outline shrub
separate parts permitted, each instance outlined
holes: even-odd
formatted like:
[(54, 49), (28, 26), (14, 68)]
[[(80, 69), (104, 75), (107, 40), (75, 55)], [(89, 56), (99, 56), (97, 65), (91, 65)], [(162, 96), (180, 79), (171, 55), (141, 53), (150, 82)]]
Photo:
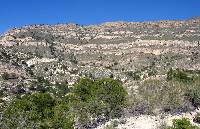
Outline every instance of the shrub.
[[(107, 78), (98, 80), (94, 80), (87, 78), (82, 78), (84, 79), (80, 79), (74, 86), (74, 90), (73, 93), (75, 97), (78, 102), (78, 111), (79, 113), (81, 109), (81, 114), (85, 112), (90, 115), (94, 118), (95, 117), (99, 118), (101, 117), (105, 117), (106, 119), (111, 117), (115, 117), (119, 116), (122, 108), (124, 107), (126, 100), (127, 93), (123, 87), (121, 82), (117, 80), (114, 80), (110, 78)], [(87, 120), (87, 115), (86, 118)]]
[(67, 129), (73, 128), (74, 120), (73, 122), (73, 117), (69, 114), (69, 110), (70, 108), (67, 103), (61, 102), (55, 99), (50, 95), (46, 93), (38, 93), (36, 94), (23, 96), (21, 99), (18, 99), (12, 102), (9, 106), (3, 113), (3, 119), (1, 127), (2, 128), (6, 129), (7, 128), (34, 128), (32, 127), (39, 128), (69, 128)]
[(105, 102), (110, 106), (111, 110), (115, 110), (118, 106), (123, 106), (125, 103), (127, 93), (123, 87), (121, 82), (117, 80), (109, 79), (111, 78), (105, 78), (107, 79), (96, 80), (95, 82), (96, 88), (99, 88), (96, 91), (96, 95), (99, 99), (104, 101)]
[(182, 119), (175, 119), (173, 122), (173, 123), (172, 127), (168, 127), (167, 129), (199, 129), (199, 127), (192, 125), (188, 119), (184, 118)]
[(110, 78), (108, 78), (97, 80), (93, 80), (87, 78), (83, 79), (82, 79), (75, 85), (74, 92), (77, 97), (81, 99), (81, 101), (86, 102), (93, 102), (101, 100), (100, 101), (102, 102), (98, 102), (104, 104), (102, 105), (107, 105), (111, 111), (116, 109), (119, 106), (123, 106), (125, 103), (127, 93), (123, 87), (121, 82), (117, 80), (114, 80)]

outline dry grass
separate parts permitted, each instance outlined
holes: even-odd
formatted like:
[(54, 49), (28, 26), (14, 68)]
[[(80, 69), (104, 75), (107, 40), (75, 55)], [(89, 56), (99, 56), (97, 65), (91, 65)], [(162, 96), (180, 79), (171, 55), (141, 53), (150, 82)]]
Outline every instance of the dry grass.
[[(200, 104), (200, 80), (198, 79), (194, 79), (194, 82), (188, 83), (181, 82), (172, 80), (173, 81), (158, 80), (154, 80), (150, 79), (152, 80), (144, 80), (146, 81), (140, 83), (137, 94), (134, 93), (134, 90), (133, 92), (129, 97), (129, 107), (131, 111), (132, 112), (138, 114), (155, 114), (163, 112), (166, 113), (166, 112), (173, 113), (184, 112), (189, 111), (195, 109), (195, 107), (194, 103)], [(194, 100), (195, 98), (195, 102), (193, 102)]]

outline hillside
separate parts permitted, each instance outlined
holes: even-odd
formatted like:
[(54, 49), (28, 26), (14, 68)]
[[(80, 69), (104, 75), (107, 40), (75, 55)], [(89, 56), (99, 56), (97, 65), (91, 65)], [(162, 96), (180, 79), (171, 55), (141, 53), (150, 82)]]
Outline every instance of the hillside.
[[(196, 110), (199, 105), (195, 105), (191, 100), (183, 99), (186, 91), (195, 90), (184, 87), (200, 86), (200, 79), (198, 78), (200, 74), (200, 19), (196, 18), (182, 21), (168, 21), (146, 22), (110, 22), (97, 25), (83, 26), (75, 24), (39, 25), (32, 25), (10, 30), (0, 37), (0, 88), (2, 112), (11, 101), (20, 96), (37, 92), (37, 88), (33, 85), (41, 77), (53, 84), (66, 82), (71, 88), (80, 78), (87, 77), (93, 79), (111, 78), (121, 81), (129, 96), (129, 105), (124, 110), (123, 118), (127, 119), (139, 115), (159, 115), (164, 113), (171, 114), (190, 112)], [(171, 99), (166, 103), (166, 98), (174, 97), (178, 98), (173, 103)], [(169, 73), (170, 69), (174, 75), (169, 80)], [(178, 76), (179, 72), (185, 76)], [(161, 97), (166, 97), (160, 102)], [(123, 124), (118, 127), (123, 129)], [(133, 97), (140, 98), (134, 100)], [(187, 79), (192, 81), (185, 82)], [(169, 92), (174, 91), (173, 93)]]

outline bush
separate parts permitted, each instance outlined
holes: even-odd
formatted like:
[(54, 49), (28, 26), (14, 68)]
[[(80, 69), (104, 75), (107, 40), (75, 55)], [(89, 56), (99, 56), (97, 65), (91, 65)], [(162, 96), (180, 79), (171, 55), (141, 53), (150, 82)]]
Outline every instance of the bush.
[(55, 99), (50, 95), (46, 93), (38, 93), (36, 94), (23, 96), (21, 99), (18, 99), (12, 102), (9, 106), (3, 113), (3, 120), (0, 127), (5, 129), (9, 128), (34, 128), (32, 127), (39, 128), (64, 128), (66, 127), (68, 129), (73, 128), (74, 121), (72, 115), (69, 114), (69, 110), (70, 108), (67, 103), (61, 102)]
[(117, 109), (119, 105), (120, 106), (123, 106), (125, 103), (127, 93), (123, 87), (121, 82), (117, 80), (109, 79), (111, 78), (105, 78), (107, 79), (96, 80), (95, 83), (96, 88), (99, 88), (97, 89), (96, 90), (96, 97), (103, 101), (109, 105), (111, 109), (111, 111)]
[(173, 122), (173, 123), (172, 127), (168, 127), (167, 129), (200, 129), (199, 127), (192, 125), (188, 119), (184, 118), (182, 119), (175, 119)]
[(52, 84), (48, 81), (41, 77), (39, 77), (31, 89), (35, 90), (35, 87), (40, 87), (40, 92), (30, 95), (25, 95), (14, 100), (4, 109), (3, 114), (2, 120), (0, 124), (0, 128), (6, 129), (19, 128), (36, 128), (40, 129), (53, 128), (59, 129), (57, 128), (69, 129), (78, 127), (79, 128), (93, 128), (111, 118), (120, 116), (122, 114), (122, 110), (125, 105), (126, 101), (127, 93), (123, 87), (120, 81), (109, 78), (102, 79), (98, 80), (94, 80), (87, 78), (80, 79), (74, 86), (70, 93), (66, 83), (60, 83)]
[(98, 80), (93, 80), (86, 78), (84, 79), (82, 79), (75, 85), (74, 90), (75, 95), (81, 100), (79, 101), (87, 102), (85, 103), (95, 102), (99, 101), (99, 105), (101, 102), (101, 105), (107, 105), (110, 110), (112, 111), (116, 109), (117, 109), (118, 106), (123, 106), (125, 103), (127, 93), (123, 87), (121, 82), (109, 78)]
[(111, 117), (115, 117), (120, 116), (121, 111), (125, 104), (126, 100), (127, 93), (123, 87), (121, 82), (117, 80), (114, 80), (110, 78), (107, 78), (98, 80), (94, 80), (87, 78), (82, 78), (84, 79), (80, 79), (74, 86), (74, 90), (73, 93), (76, 99), (78, 104), (78, 108), (77, 108), (82, 115), (85, 112), (90, 115), (94, 118), (98, 118), (103, 117), (107, 119)]

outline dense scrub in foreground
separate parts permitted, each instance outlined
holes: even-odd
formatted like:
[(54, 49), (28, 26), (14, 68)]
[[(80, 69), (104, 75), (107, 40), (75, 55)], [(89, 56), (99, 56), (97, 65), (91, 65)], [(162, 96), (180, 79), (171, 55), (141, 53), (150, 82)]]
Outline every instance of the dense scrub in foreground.
[[(120, 81), (107, 78), (98, 80), (94, 80), (87, 78), (83, 78), (78, 81), (74, 86), (74, 88), (67, 92), (67, 89), (64, 96), (61, 96), (61, 91), (58, 95), (59, 90), (55, 88), (56, 92), (52, 92), (53, 89), (47, 90), (42, 90), (42, 92), (36, 93), (30, 95), (26, 95), (16, 99), (7, 107), (3, 113), (3, 117), (1, 123), (1, 128), (7, 129), (22, 128), (42, 128), (40, 129), (49, 128), (59, 128), (68, 129), (76, 127), (79, 128), (88, 128), (91, 126), (96, 126), (99, 121), (103, 121), (107, 120), (111, 118), (120, 116), (119, 112), (121, 112), (126, 101), (127, 92), (124, 89)], [(43, 79), (39, 79), (40, 86), (44, 89), (48, 86), (49, 82)], [(67, 87), (67, 85), (56, 85), (59, 87), (63, 86)]]
[(73, 128), (74, 123), (74, 119), (72, 114), (70, 112), (70, 107), (68, 103), (64, 101), (58, 100), (52, 97), (50, 94), (46, 93), (37, 93), (35, 94), (29, 95), (23, 96), (23, 97), (12, 102), (10, 106), (5, 110), (3, 118), (2, 127), (3, 128), (7, 128), (11, 129), (18, 128), (66, 128)]
[[(93, 128), (113, 118), (118, 118), (123, 115), (123, 109), (128, 109), (129, 113), (136, 114), (152, 114), (185, 112), (193, 110), (200, 105), (200, 79), (199, 74), (191, 71), (178, 70), (171, 70), (168, 72), (166, 80), (161, 80), (151, 79), (138, 81), (139, 87), (138, 85), (137, 93), (130, 93), (129, 95), (122, 85), (121, 81), (110, 78), (97, 79), (83, 78), (81, 79), (70, 88), (68, 87), (67, 83), (57, 83), (53, 84), (41, 77), (37, 77), (37, 81), (33, 82), (30, 88), (34, 90), (35, 92), (28, 94), (19, 96), (4, 108), (1, 121), (1, 128), (7, 129), (14, 128), (61, 128), (65, 129), (76, 128)], [(199, 122), (199, 116), (196, 116), (195, 121)], [(169, 129), (180, 128), (175, 126)], [(188, 123), (185, 119), (183, 123)]]

